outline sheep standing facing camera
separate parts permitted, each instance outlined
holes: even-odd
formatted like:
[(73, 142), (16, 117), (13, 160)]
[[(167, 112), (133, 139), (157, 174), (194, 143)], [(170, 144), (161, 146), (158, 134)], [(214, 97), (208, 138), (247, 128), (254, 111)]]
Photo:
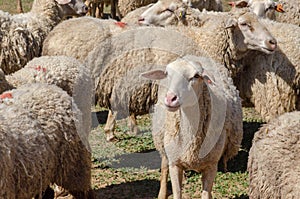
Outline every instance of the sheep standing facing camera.
[(1, 37), (0, 48), (0, 67), (6, 75), (12, 73), (20, 69), (31, 59), (40, 55), (42, 50), (42, 43), (49, 32), (60, 22), (61, 22), (64, 16), (73, 15), (82, 15), (87, 12), (87, 8), (81, 0), (35, 0), (33, 4), (30, 12), (22, 14), (11, 15), (8, 13), (0, 11), (0, 25), (1, 23), (0, 32)]
[(250, 181), (249, 186), (249, 199), (256, 199), (279, 198), (291, 199), (300, 197), (300, 166), (299, 168), (300, 160), (300, 114), (299, 110), (294, 112), (286, 113), (272, 120), (263, 126), (259, 131), (255, 133), (252, 146), (249, 153), (248, 165), (249, 177)]
[(165, 72), (161, 70), (150, 71), (142, 74), (144, 77), (155, 80), (162, 79), (160, 85), (158, 92), (158, 104), (156, 105), (153, 117), (153, 129), (152, 131), (154, 143), (162, 158), (161, 175), (161, 185), (158, 198), (167, 198), (167, 184), (168, 172), (170, 172), (173, 194), (173, 199), (180, 199), (182, 194), (182, 184), (183, 170), (194, 170), (198, 172), (202, 172), (202, 180), (203, 184), (202, 199), (208, 199), (212, 198), (211, 193), (214, 179), (217, 173), (217, 165), (222, 156), (226, 167), (226, 162), (231, 158), (237, 154), (241, 143), (243, 134), (242, 125), (242, 112), (241, 103), (238, 92), (233, 85), (232, 80), (228, 75), (228, 71), (221, 65), (216, 63), (209, 58), (203, 57), (185, 56), (167, 65)]
[(91, 192), (91, 154), (89, 150), (89, 146), (82, 142), (81, 137), (88, 136), (80, 131), (83, 127), (82, 118), (82, 114), (74, 102), (72, 97), (60, 88), (54, 85), (36, 83), (22, 86), (17, 89), (11, 90), (0, 95), (0, 157), (1, 161), (0, 168), (0, 198), (18, 198), (22, 199), (35, 197), (37, 195), (42, 196), (42, 194), (50, 184), (54, 183), (66, 189), (76, 198), (84, 198), (88, 199)]

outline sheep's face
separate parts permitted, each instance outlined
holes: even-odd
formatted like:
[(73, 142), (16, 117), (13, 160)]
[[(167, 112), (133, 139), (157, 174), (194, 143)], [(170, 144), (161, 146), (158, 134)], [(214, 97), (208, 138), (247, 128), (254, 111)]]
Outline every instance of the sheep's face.
[(149, 5), (149, 8), (140, 16), (138, 20), (140, 25), (151, 25), (160, 26), (173, 25), (177, 24), (180, 19), (184, 17), (185, 10), (184, 9), (182, 5), (182, 2), (178, 2), (174, 1), (170, 2), (166, 1), (167, 2), (159, 1), (157, 3)]
[(88, 12), (88, 8), (82, 0), (55, 0), (60, 6), (62, 9), (65, 17), (66, 16), (80, 16), (84, 15)]
[(247, 49), (261, 51), (268, 54), (272, 53), (276, 50), (277, 46), (277, 42), (276, 40), (267, 29), (258, 19), (258, 18), (254, 13), (250, 12), (245, 12), (245, 13), (241, 15), (236, 19), (231, 19), (231, 24), (229, 27), (227, 23), (227, 28), (231, 27), (232, 29), (233, 27), (233, 41), (238, 50), (244, 52), (242, 51), (247, 51)]
[(160, 86), (161, 93), (159, 94), (164, 96), (163, 103), (169, 111), (176, 111), (180, 108), (191, 107), (198, 103), (199, 96), (202, 94), (203, 86), (203, 82), (211, 82), (210, 77), (206, 75), (202, 68), (201, 63), (197, 62), (192, 62), (185, 59), (179, 59), (169, 64), (168, 64), (165, 71), (158, 70), (156, 71), (151, 71), (147, 73), (141, 75), (147, 78), (156, 80), (161, 79)]

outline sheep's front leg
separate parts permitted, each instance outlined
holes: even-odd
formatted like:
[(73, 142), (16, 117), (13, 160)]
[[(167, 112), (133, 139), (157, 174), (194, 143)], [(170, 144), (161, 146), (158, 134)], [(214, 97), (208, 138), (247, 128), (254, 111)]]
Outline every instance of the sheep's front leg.
[(139, 133), (139, 129), (138, 128), (135, 114), (132, 113), (132, 115), (131, 113), (128, 121), (128, 126), (130, 130), (130, 134), (135, 135), (137, 135)]
[(158, 197), (158, 199), (167, 199), (167, 189), (168, 175), (169, 169), (168, 165), (168, 161), (166, 157), (167, 156), (162, 156), (161, 169), (160, 185), (160, 189)]
[(212, 193), (211, 195), (214, 180), (216, 176), (217, 172), (217, 164), (213, 165), (215, 166), (209, 167), (202, 172), (202, 188), (203, 186), (202, 194), (202, 199), (212, 199)]
[(183, 173), (183, 169), (182, 169), (175, 165), (170, 165), (169, 168), (170, 176), (172, 185), (173, 199), (181, 199), (182, 197), (182, 183)]
[(115, 138), (114, 134), (115, 124), (115, 115), (111, 112), (113, 111), (109, 110), (107, 119), (106, 124), (104, 128), (104, 130), (106, 135), (106, 139), (107, 141), (111, 141)]

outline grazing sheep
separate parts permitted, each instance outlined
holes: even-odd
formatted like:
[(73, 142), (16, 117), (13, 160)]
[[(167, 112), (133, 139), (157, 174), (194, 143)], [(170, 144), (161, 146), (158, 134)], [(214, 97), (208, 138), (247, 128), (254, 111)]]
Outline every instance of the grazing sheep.
[(18, 198), (22, 199), (35, 197), (37, 195), (42, 196), (48, 185), (55, 183), (65, 188), (76, 198), (89, 198), (91, 186), (91, 154), (88, 146), (82, 142), (81, 137), (86, 135), (80, 132), (83, 124), (81, 121), (83, 116), (81, 112), (68, 94), (60, 88), (54, 85), (42, 84), (38, 83), (21, 86), (17, 89), (5, 92), (0, 96), (1, 100), (0, 105), (0, 157), (1, 161), (0, 170), (1, 177), (0, 182), (0, 198)]
[(259, 131), (255, 133), (252, 146), (249, 153), (248, 168), (250, 181), (249, 186), (249, 198), (252, 199), (280, 199), (278, 198), (292, 199), (300, 197), (300, 166), (299, 168), (300, 160), (300, 111), (296, 112), (286, 113), (264, 125)]
[(217, 166), (219, 161), (222, 156), (226, 168), (226, 162), (231, 158), (237, 154), (242, 140), (242, 112), (241, 103), (238, 92), (234, 86), (225, 67), (216, 63), (211, 58), (203, 57), (185, 56), (167, 65), (166, 70), (157, 70), (142, 74), (144, 77), (155, 80), (166, 79), (160, 84), (158, 104), (156, 105), (153, 117), (153, 140), (162, 157), (161, 172), (161, 185), (158, 198), (167, 198), (167, 184), (168, 172), (170, 172), (173, 194), (173, 199), (181, 199), (183, 170), (194, 170), (198, 172), (202, 172), (202, 180), (203, 184), (202, 199), (212, 199), (211, 193), (214, 179), (217, 173)]
[(240, 61), (244, 68), (239, 72), (234, 80), (235, 84), (240, 91), (240, 94), (246, 103), (250, 102), (266, 121), (278, 116), (286, 112), (290, 112), (296, 110), (300, 110), (300, 33), (300, 27), (290, 24), (280, 23), (268, 20), (261, 20), (261, 21), (278, 41), (278, 48), (272, 56), (258, 52), (251, 52)]
[(251, 10), (260, 17), (264, 18), (268, 18), (274, 20), (275, 20), (275, 11), (282, 13), (284, 12), (284, 10), (281, 4), (272, 0), (238, 0), (240, 1), (233, 2), (229, 2), (229, 3), (233, 8), (238, 7), (236, 8), (250, 7)]
[(34, 0), (31, 11), (27, 13), (21, 14), (11, 15), (0, 10), (0, 25), (1, 23), (0, 32), (1, 37), (0, 52), (0, 67), (6, 75), (12, 73), (20, 69), (31, 59), (40, 55), (42, 48), (42, 44), (46, 36), (51, 30), (56, 25), (62, 20), (64, 16), (71, 15), (81, 15), (87, 13), (87, 8), (81, 0)]
[[(24, 68), (10, 75), (6, 75), (6, 77), (0, 74), (0, 79), (4, 79), (0, 84), (0, 88), (7, 88), (5, 89), (0, 89), (1, 93), (5, 90), (16, 88), (20, 87), (22, 85), (32, 83), (41, 83), (54, 84), (59, 87), (66, 91), (69, 95), (73, 97), (74, 101), (78, 107), (85, 116), (82, 122), (84, 123), (82, 131), (89, 135), (91, 128), (91, 118), (90, 114), (91, 110), (93, 95), (93, 91), (92, 78), (91, 80), (89, 69), (74, 58), (63, 56), (43, 56), (41, 57), (35, 58), (27, 63)], [(88, 143), (88, 140), (84, 140), (85, 136), (83, 139), (84, 143)]]

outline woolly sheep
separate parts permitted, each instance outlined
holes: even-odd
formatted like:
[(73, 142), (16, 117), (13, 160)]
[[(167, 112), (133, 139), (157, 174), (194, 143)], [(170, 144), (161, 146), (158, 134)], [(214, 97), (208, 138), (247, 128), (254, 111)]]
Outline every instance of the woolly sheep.
[[(83, 123), (84, 123), (82, 131), (87, 135), (89, 135), (91, 128), (91, 119), (90, 115), (92, 102), (93, 98), (93, 89), (92, 80), (90, 74), (89, 69), (74, 58), (63, 56), (43, 56), (41, 57), (35, 58), (28, 62), (25, 67), (18, 71), (10, 75), (4, 76), (0, 74), (0, 79), (2, 79), (2, 82), (0, 82), (0, 88), (7, 88), (0, 90), (2, 92), (9, 89), (16, 88), (20, 87), (22, 85), (32, 83), (41, 83), (54, 84), (59, 87), (66, 91), (68, 94), (74, 98), (74, 101), (78, 107), (85, 116), (83, 119)], [(84, 140), (84, 136), (82, 139), (84, 143), (88, 143), (88, 140)]]
[(290, 24), (280, 23), (268, 20), (261, 20), (261, 21), (278, 41), (278, 48), (273, 55), (268, 55), (258, 52), (252, 52), (242, 59), (243, 70), (241, 70), (234, 80), (236, 85), (240, 91), (241, 96), (245, 102), (250, 102), (266, 121), (276, 117), (284, 113), (296, 110), (300, 110), (300, 35), (298, 34), (300, 31), (300, 27)]
[(208, 199), (212, 198), (211, 193), (214, 179), (216, 175), (218, 162), (223, 154), (224, 165), (228, 160), (237, 154), (242, 140), (242, 112), (241, 103), (238, 92), (234, 86), (232, 80), (224, 66), (216, 63), (211, 59), (204, 57), (185, 56), (167, 65), (166, 70), (157, 70), (142, 74), (142, 76), (155, 80), (163, 79), (159, 89), (159, 98), (153, 116), (153, 140), (162, 157), (161, 172), (161, 185), (158, 198), (167, 198), (167, 184), (168, 172), (170, 172), (173, 194), (173, 199), (181, 199), (183, 170), (194, 170), (198, 172), (202, 172), (202, 180), (203, 184), (202, 199)]
[(42, 194), (51, 183), (56, 183), (68, 190), (77, 198), (89, 198), (91, 186), (91, 154), (88, 146), (83, 143), (79, 136), (82, 123), (80, 118), (83, 116), (71, 97), (65, 91), (54, 85), (42, 84), (38, 83), (21, 86), (17, 89), (5, 92), (1, 95), (0, 112), (0, 147), (1, 159), (0, 172), (1, 176), (0, 183), (0, 198), (31, 198), (37, 195), (42, 196)]
[(284, 10), (281, 4), (272, 0), (242, 0), (234, 2), (229, 2), (229, 3), (233, 8), (237, 7), (238, 8), (246, 7), (250, 7), (251, 10), (260, 17), (265, 18), (267, 18), (275, 20), (275, 11), (282, 13), (284, 12)]
[[(163, 10), (166, 5), (158, 2), (147, 10), (141, 15), (140, 24), (147, 25), (151, 24), (158, 25), (164, 24), (165, 25), (179, 25), (171, 27), (191, 38), (214, 59), (230, 70), (233, 77), (239, 69), (237, 66), (237, 62), (251, 50), (257, 50), (268, 54), (273, 53), (277, 46), (277, 41), (262, 24), (258, 21), (258, 17), (254, 13), (250, 12), (246, 9), (237, 9), (229, 13), (219, 12), (200, 12), (194, 9), (188, 9), (186, 13), (186, 17), (183, 17), (183, 23), (189, 26), (189, 28), (180, 25), (178, 18), (176, 14), (172, 14), (167, 17), (164, 17)], [(182, 12), (182, 3), (175, 0), (171, 0), (169, 6), (175, 3), (179, 4), (177, 11)]]
[(40, 55), (41, 53), (43, 41), (52, 28), (62, 20), (63, 16), (72, 15), (81, 15), (86, 13), (86, 7), (82, 1), (83, 0), (77, 0), (73, 1), (69, 0), (34, 0), (31, 11), (27, 13), (21, 14), (11, 15), (0, 10), (0, 22), (1, 26), (0, 31), (1, 36), (0, 55), (0, 67), (6, 75), (12, 73), (20, 69), (31, 59)]
[[(85, 61), (87, 65), (91, 68), (91, 73), (95, 80), (96, 100), (101, 106), (111, 109), (111, 102), (117, 101), (123, 106), (113, 110), (125, 110), (125, 112), (139, 114), (144, 113), (148, 113), (151, 102), (155, 102), (148, 97), (152, 93), (150, 88), (137, 89), (134, 85), (139, 85), (134, 79), (129, 82), (136, 82), (130, 85), (119, 83), (121, 77), (126, 76), (127, 72), (134, 68), (146, 65), (153, 59), (152, 65), (158, 61), (159, 65), (168, 61), (174, 61), (174, 53), (170, 53), (173, 56), (166, 56), (166, 50), (163, 52), (156, 52), (151, 55), (149, 48), (152, 47), (151, 42), (156, 42), (160, 49), (167, 49), (168, 52), (172, 52), (173, 49), (177, 49), (177, 55), (184, 55), (187, 51), (180, 48), (186, 48), (186, 45), (196, 46), (201, 52), (203, 47), (212, 55), (222, 63), (227, 63), (226, 66), (231, 66), (234, 61), (242, 58), (251, 49), (258, 49), (267, 52), (272, 51), (276, 46), (276, 42), (274, 39), (257, 20), (256, 16), (249, 13), (233, 16), (225, 15), (209, 15), (203, 14), (203, 16), (197, 12), (200, 20), (204, 22), (203, 27), (192, 27), (188, 29), (184, 28), (170, 27), (160, 28), (156, 27), (137, 27), (130, 25), (126, 25), (122, 28), (116, 26), (114, 21), (107, 21), (106, 24), (102, 22), (103, 20), (88, 18), (73, 19), (56, 26), (48, 36), (44, 43), (43, 54), (51, 55), (62, 54), (75, 57)], [(234, 24), (231, 28), (224, 29), (223, 21), (235, 21), (236, 19), (249, 21), (251, 28), (255, 31), (249, 31), (250, 27), (242, 27), (245, 33), (243, 36), (240, 30), (237, 26), (241, 25)], [(113, 139), (114, 117), (110, 113), (106, 128), (107, 140)], [(90, 31), (87, 31), (90, 37), (80, 37), (79, 26), (79, 21), (85, 21)], [(120, 92), (116, 95), (119, 85), (127, 87), (124, 92), (128, 99), (122, 99), (123, 92)], [(94, 33), (100, 35), (96, 43), (94, 39), (90, 45), (87, 38), (93, 38)], [(140, 97), (127, 95), (127, 93), (137, 92)], [(135, 120), (132, 121), (133, 127), (131, 130), (136, 134)], [(209, 37), (213, 37), (210, 46), (206, 45)], [(233, 34), (239, 35), (238, 40), (233, 39)], [(265, 49), (269, 42), (273, 42), (267, 50)], [(97, 28), (105, 30), (96, 32)], [(177, 45), (177, 43), (183, 44), (182, 47)], [(132, 100), (130, 104), (131, 108), (129, 108), (129, 100)], [(220, 35), (214, 34), (218, 31)], [(125, 92), (129, 89), (132, 92)], [(175, 35), (169, 37), (168, 34)], [(107, 24), (113, 24), (109, 27)], [(183, 40), (189, 40), (188, 43)], [(165, 58), (164, 62), (160, 61)], [(243, 43), (246, 39), (247, 43)]]
[(122, 17), (126, 16), (128, 13), (140, 7), (142, 7), (150, 4), (153, 3), (157, 2), (157, 0), (119, 0), (118, 2), (118, 6), (121, 16)]
[(300, 167), (298, 166), (300, 163), (300, 127), (300, 111), (295, 111), (297, 112), (286, 113), (264, 125), (259, 131), (255, 133), (252, 146), (249, 153), (248, 165), (249, 177), (249, 198), (252, 199), (283, 198), (287, 199), (298, 198), (300, 197)]

